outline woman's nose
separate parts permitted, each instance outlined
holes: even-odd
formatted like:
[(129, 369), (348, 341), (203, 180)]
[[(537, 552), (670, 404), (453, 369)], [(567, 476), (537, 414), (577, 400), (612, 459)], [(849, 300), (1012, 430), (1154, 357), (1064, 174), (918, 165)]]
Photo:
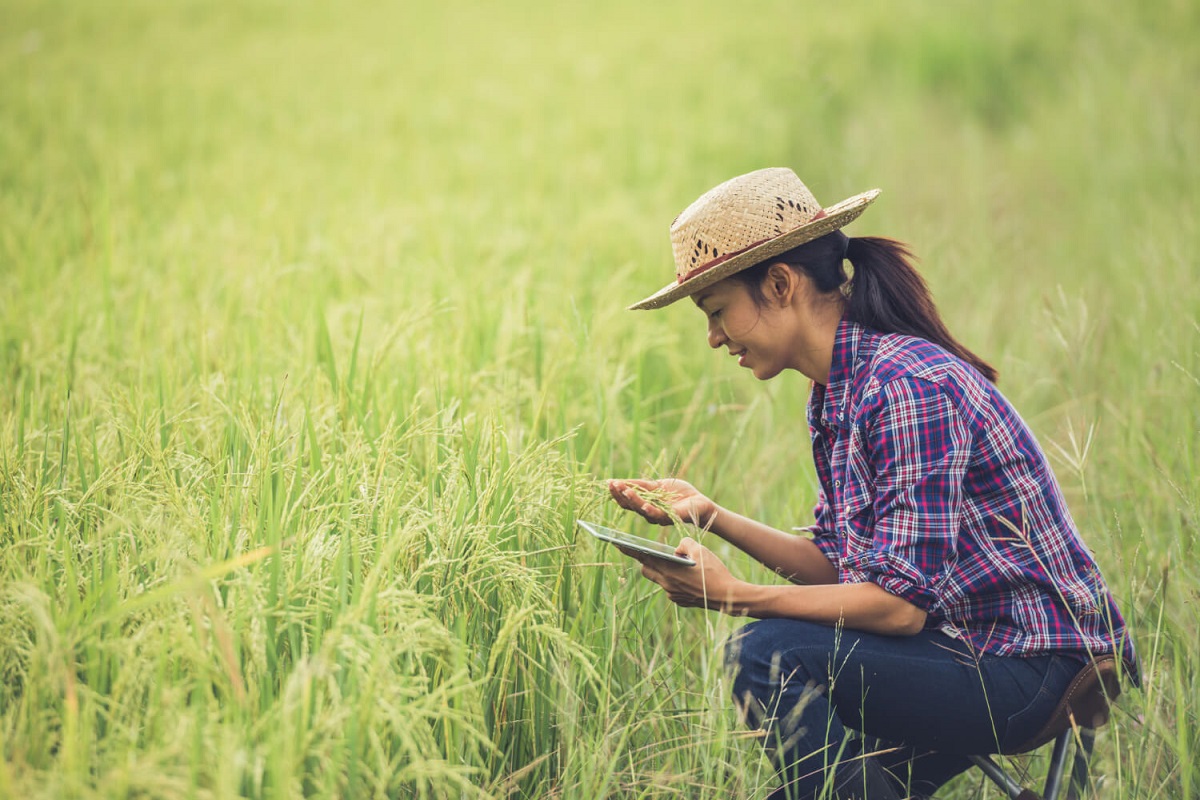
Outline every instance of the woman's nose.
[(722, 346), (726, 340), (724, 332), (719, 324), (714, 320), (710, 320), (708, 326), (708, 342), (711, 348), (716, 349)]

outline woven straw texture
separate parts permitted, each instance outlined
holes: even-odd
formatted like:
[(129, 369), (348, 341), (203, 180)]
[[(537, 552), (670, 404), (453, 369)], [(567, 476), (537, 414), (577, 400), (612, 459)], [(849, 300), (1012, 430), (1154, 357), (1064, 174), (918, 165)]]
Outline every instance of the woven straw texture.
[(734, 273), (840, 228), (855, 219), (880, 193), (877, 189), (863, 193), (823, 210), (813, 195), (792, 170), (785, 168), (768, 168), (733, 178), (706, 192), (679, 215), (670, 228), (676, 280), (653, 295), (628, 307), (632, 309), (650, 309), (662, 307), (688, 296)]

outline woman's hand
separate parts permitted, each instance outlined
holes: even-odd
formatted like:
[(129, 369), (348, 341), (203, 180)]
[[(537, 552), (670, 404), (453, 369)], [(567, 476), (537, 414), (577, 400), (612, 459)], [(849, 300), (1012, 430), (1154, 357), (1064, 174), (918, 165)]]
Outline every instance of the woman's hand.
[(740, 607), (735, 596), (742, 583), (734, 578), (721, 561), (707, 548), (690, 538), (684, 538), (676, 549), (676, 554), (689, 557), (696, 562), (695, 566), (680, 565), (640, 553), (622, 549), (625, 553), (642, 563), (642, 575), (660, 586), (672, 602), (684, 607), (701, 607), (736, 615), (745, 614), (745, 609)]
[(647, 480), (616, 479), (608, 481), (608, 488), (613, 498), (621, 507), (639, 514), (650, 523), (661, 525), (673, 525), (672, 516), (642, 496), (642, 492), (660, 493), (665, 495), (664, 500), (676, 517), (704, 529), (712, 524), (717, 510), (716, 504), (688, 482), (678, 479)]

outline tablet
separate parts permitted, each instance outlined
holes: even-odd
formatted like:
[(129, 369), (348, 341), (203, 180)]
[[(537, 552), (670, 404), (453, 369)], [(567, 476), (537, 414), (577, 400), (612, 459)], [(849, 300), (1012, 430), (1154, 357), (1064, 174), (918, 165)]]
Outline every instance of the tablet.
[(674, 547), (655, 541), (636, 536), (625, 532), (581, 520), (576, 520), (579, 526), (597, 538), (631, 550), (675, 563), (693, 567), (696, 562), (685, 556), (676, 555)]

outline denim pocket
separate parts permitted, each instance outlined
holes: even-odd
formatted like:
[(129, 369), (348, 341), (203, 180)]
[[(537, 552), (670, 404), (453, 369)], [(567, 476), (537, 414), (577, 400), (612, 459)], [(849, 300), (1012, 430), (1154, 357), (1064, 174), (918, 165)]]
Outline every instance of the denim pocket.
[(1006, 750), (1019, 745), (1028, 740), (1042, 728), (1049, 719), (1052, 712), (1081, 665), (1078, 659), (1062, 655), (1053, 655), (1049, 659), (1041, 686), (1031, 701), (1022, 709), (1008, 717), (1001, 743), (1002, 749)]

